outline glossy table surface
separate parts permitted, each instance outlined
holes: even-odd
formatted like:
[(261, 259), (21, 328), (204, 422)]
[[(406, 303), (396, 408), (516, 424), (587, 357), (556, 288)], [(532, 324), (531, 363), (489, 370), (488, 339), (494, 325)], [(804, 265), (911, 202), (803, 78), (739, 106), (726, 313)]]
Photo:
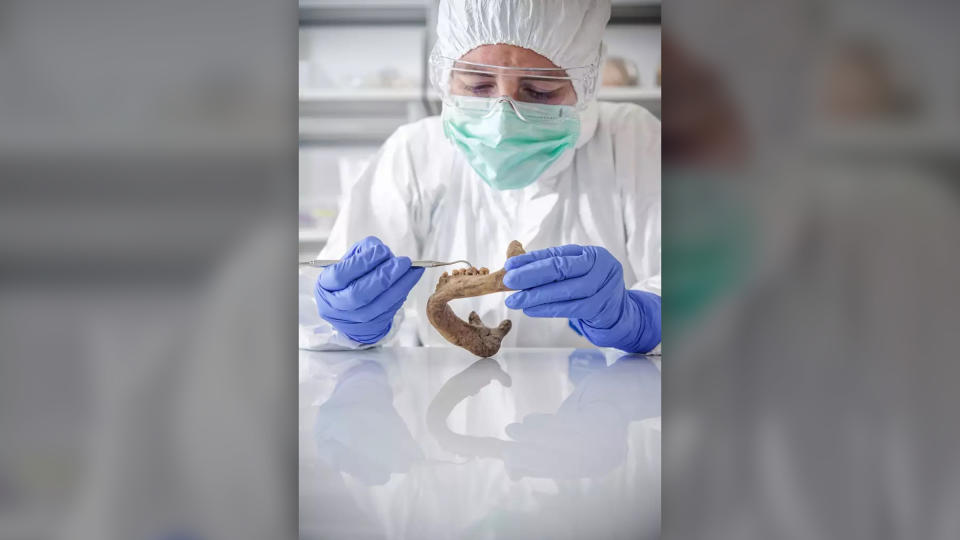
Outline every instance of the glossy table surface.
[(479, 359), (461, 348), (383, 348), (364, 351), (299, 352), (299, 505), (301, 538), (404, 538), (428, 540), (446, 538), (657, 538), (660, 524), (660, 359), (602, 349), (503, 349), (492, 359)]

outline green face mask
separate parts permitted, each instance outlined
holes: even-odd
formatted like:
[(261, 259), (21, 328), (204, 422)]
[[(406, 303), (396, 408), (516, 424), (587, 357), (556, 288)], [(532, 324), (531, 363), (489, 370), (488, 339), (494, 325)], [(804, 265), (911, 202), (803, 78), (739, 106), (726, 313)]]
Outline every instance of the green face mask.
[(517, 102), (506, 97), (492, 99), (461, 96), (453, 96), (453, 104), (443, 106), (442, 121), (445, 135), (458, 147), (474, 170), (488, 185), (498, 190), (520, 189), (536, 181), (542, 173), (566, 151), (574, 147), (580, 133), (580, 121), (575, 107)]

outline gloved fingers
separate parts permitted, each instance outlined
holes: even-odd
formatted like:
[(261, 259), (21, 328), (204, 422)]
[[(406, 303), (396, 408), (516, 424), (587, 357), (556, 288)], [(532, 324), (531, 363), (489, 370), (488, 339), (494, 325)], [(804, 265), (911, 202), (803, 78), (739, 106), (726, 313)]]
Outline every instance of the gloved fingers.
[(509, 271), (533, 262), (551, 257), (577, 255), (583, 251), (583, 246), (572, 244), (528, 252), (520, 255), (508, 258), (505, 263), (504, 268)]
[[(622, 277), (622, 268), (618, 265), (607, 265), (608, 267), (604, 273), (592, 272), (583, 279), (592, 280), (603, 284), (590, 296), (585, 298), (534, 305), (522, 308), (525, 314), (532, 317), (561, 317), (583, 320), (595, 328), (611, 328), (622, 315), (622, 302), (626, 292)], [(557, 285), (568, 283), (564, 282)]]
[(335, 328), (353, 340), (364, 344), (374, 343), (386, 336), (389, 332), (395, 311), (391, 311), (382, 314), (367, 322), (337, 321), (330, 321)]
[(403, 276), (386, 291), (371, 302), (358, 308), (345, 310), (334, 307), (329, 300), (330, 294), (320, 288), (316, 297), (318, 311), (323, 318), (329, 321), (361, 323), (368, 322), (385, 313), (393, 314), (402, 306), (412, 288), (424, 273), (424, 268), (411, 267)]
[(354, 323), (371, 324), (378, 320), (383, 315), (388, 314), (392, 317), (403, 304), (406, 298), (395, 299), (392, 304), (382, 295), (377, 300), (360, 308), (348, 310), (335, 309), (321, 299), (322, 304), (318, 305), (318, 310), (323, 318), (332, 324), (347, 323)]
[[(344, 331), (354, 334), (360, 334), (363, 328), (370, 328), (381, 327), (391, 321), (397, 310), (389, 308), (388, 309), (374, 316), (362, 321), (353, 320), (354, 312), (346, 311), (338, 311), (334, 310), (324, 315), (324, 319), (328, 321), (338, 329)], [(402, 300), (394, 305), (398, 309), (402, 304)]]
[(505, 303), (509, 309), (521, 309), (551, 303), (590, 298), (597, 293), (605, 283), (592, 272), (575, 278), (550, 283), (520, 291), (512, 294), (506, 298)]
[(573, 300), (575, 301), (559, 302), (529, 307), (522, 310), (525, 315), (529, 317), (542, 318), (559, 318), (580, 319), (580, 316), (585, 310), (581, 304), (583, 300)]
[(402, 297), (405, 299), (414, 286), (417, 284), (425, 271), (425, 268), (421, 267), (411, 267), (407, 271), (394, 285), (390, 290), (396, 290), (402, 292)]
[(625, 290), (622, 285), (614, 281), (609, 281), (594, 295), (588, 298), (550, 303), (532, 306), (522, 310), (526, 316), (542, 318), (549, 317), (560, 317), (587, 321), (593, 327), (595, 323), (610, 321), (609, 325), (605, 323), (601, 328), (608, 328), (614, 324), (620, 315), (621, 300)]
[(384, 261), (392, 256), (390, 249), (374, 236), (369, 236), (354, 244), (341, 261), (323, 270), (318, 279), (319, 285), (328, 291), (337, 291), (348, 287), (350, 283), (371, 271)]
[[(318, 287), (316, 296), (318, 313), (339, 331), (355, 341), (362, 343), (374, 343), (386, 336), (390, 329), (394, 315), (402, 306), (409, 292), (423, 274), (424, 268), (408, 268), (406, 272), (386, 291), (371, 302), (354, 309), (339, 309), (329, 301), (336, 295)], [(388, 265), (393, 261), (388, 261), (383, 265)]]
[(594, 266), (595, 260), (595, 251), (572, 245), (580, 252), (539, 259), (528, 263), (512, 270), (508, 270), (503, 279), (504, 285), (515, 290), (524, 290), (555, 282), (560, 282), (588, 274)]
[(584, 312), (579, 318), (583, 320), (594, 329), (609, 329), (619, 322), (624, 313), (624, 302), (628, 293), (621, 281), (609, 280), (595, 296), (601, 301), (591, 304), (593, 313)]
[(385, 312), (395, 313), (402, 305), (412, 288), (422, 276), (424, 269), (411, 267), (389, 288), (368, 304), (350, 312), (349, 320), (356, 322), (367, 322)]
[(597, 299), (589, 298), (549, 303), (532, 306), (522, 310), (524, 314), (530, 317), (544, 318), (590, 319), (597, 315), (602, 309), (603, 300)]
[(324, 290), (320, 292), (333, 308), (341, 310), (356, 310), (370, 303), (376, 298), (386, 292), (397, 282), (402, 278), (411, 267), (411, 260), (407, 257), (394, 257), (386, 260), (369, 272), (354, 281), (346, 288), (335, 291)]

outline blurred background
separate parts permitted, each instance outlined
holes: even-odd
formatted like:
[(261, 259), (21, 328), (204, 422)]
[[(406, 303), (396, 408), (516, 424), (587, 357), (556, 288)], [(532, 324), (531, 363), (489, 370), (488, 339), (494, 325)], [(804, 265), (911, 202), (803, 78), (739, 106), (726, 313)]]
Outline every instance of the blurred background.
[[(301, 259), (313, 257), (322, 248), (337, 215), (340, 199), (384, 140), (399, 126), (440, 112), (440, 98), (431, 90), (425, 65), (434, 43), (438, 0), (301, 0), (299, 7), (299, 233)], [(660, 78), (660, 41), (661, 5), (659, 0), (614, 0), (610, 24), (604, 38), (608, 48), (599, 100), (635, 102), (659, 116), (661, 99)]]
[(664, 5), (663, 196), (663, 274), (664, 538), (949, 539), (960, 538), (959, 430), (954, 415), (960, 404), (956, 335), (960, 324), (960, 241), (960, 65), (956, 60), (960, 6), (953, 2), (775, 0), (764, 2), (672, 0)]
[(296, 5), (266, 0), (90, 0), (56, 1), (6, 0), (0, 3), (0, 539), (139, 539), (282, 538), (296, 535), (295, 511), (283, 501), (294, 501), (296, 399), (284, 400), (284, 387), (296, 390), (296, 268)]
[[(421, 68), (430, 45), (432, 8), (419, 4), (309, 4), (262, 0), (10, 0), (0, 3), (0, 538), (183, 539), (289, 538), (296, 536), (296, 252), (320, 249), (344, 185), (394, 126), (436, 111)], [(608, 53), (624, 59), (611, 77), (634, 85), (603, 89), (602, 99), (634, 99), (663, 117), (663, 271), (664, 275), (663, 444), (663, 538), (914, 538), (954, 540), (960, 536), (960, 450), (957, 331), (960, 314), (960, 118), (959, 5), (944, 1), (673, 0), (660, 5), (616, 3)], [(668, 66), (660, 99), (656, 75), (661, 55)]]

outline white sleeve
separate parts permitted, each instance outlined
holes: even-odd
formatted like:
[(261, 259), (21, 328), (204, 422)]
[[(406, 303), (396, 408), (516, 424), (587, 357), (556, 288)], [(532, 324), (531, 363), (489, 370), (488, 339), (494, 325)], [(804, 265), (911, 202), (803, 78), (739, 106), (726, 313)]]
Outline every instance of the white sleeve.
[[(356, 242), (367, 236), (376, 236), (396, 254), (417, 258), (420, 253), (420, 227), (417, 222), (421, 215), (419, 191), (407, 144), (413, 134), (408, 127), (402, 127), (388, 139), (351, 189), (337, 218), (328, 241), (317, 258), (338, 259)], [(404, 309), (398, 310), (388, 335), (376, 344), (363, 344), (348, 338), (319, 316), (314, 295), (315, 281), (322, 270), (318, 268), (300, 269), (298, 282), (299, 326), (299, 347), (303, 349), (324, 350), (347, 350), (368, 348), (377, 345), (390, 344), (402, 323)]]
[(661, 294), (661, 177), (660, 156), (661, 142), (659, 121), (645, 110), (636, 107), (624, 118), (625, 124), (621, 129), (616, 143), (624, 148), (615, 154), (623, 157), (617, 168), (622, 170), (624, 180), (623, 193), (628, 259), (634, 275), (624, 275), (627, 288)]
[[(617, 153), (618, 156), (628, 156), (626, 162), (617, 165), (625, 168), (624, 208), (627, 242), (627, 252), (630, 265), (633, 269), (633, 276), (625, 276), (626, 286), (632, 290), (639, 290), (661, 295), (661, 145), (660, 122), (644, 109), (637, 107), (624, 119), (626, 123), (617, 142), (627, 146)], [(651, 354), (659, 354), (662, 346), (658, 344)]]

